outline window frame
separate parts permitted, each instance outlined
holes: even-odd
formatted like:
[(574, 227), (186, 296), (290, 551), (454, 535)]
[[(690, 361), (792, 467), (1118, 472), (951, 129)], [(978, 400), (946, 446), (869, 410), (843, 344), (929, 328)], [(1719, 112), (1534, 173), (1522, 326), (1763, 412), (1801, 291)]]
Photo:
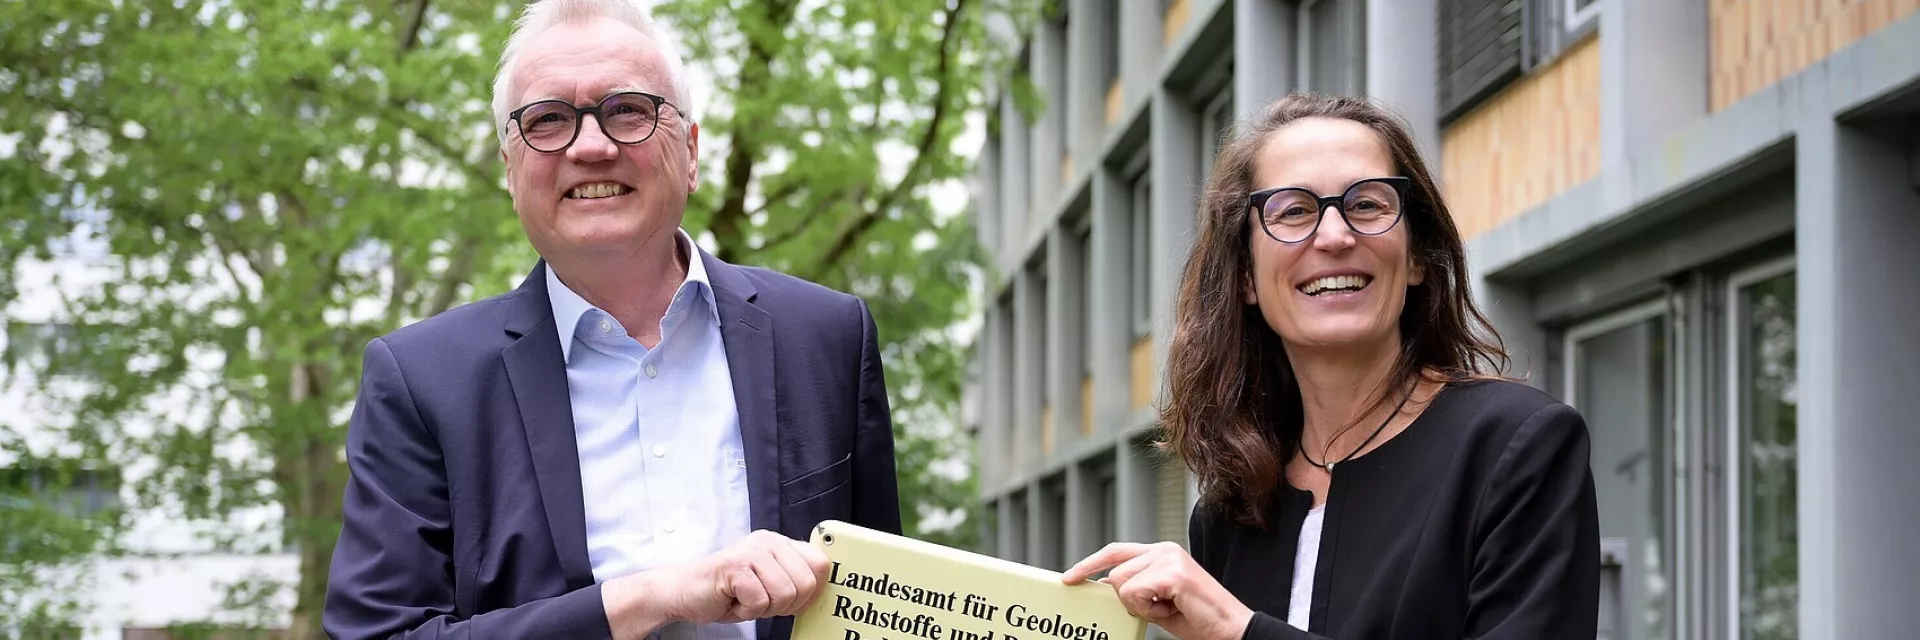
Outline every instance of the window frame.
[(1600, 14), (1604, 0), (1592, 0), (1584, 7), (1580, 7), (1580, 0), (1565, 0), (1561, 10), (1565, 17), (1564, 30), (1569, 33), (1575, 33), (1580, 32), (1596, 22)]
[(1522, 21), (1521, 75), (1498, 86), (1505, 87), (1539, 68), (1551, 65), (1573, 46), (1599, 30), (1604, 0), (1595, 0), (1583, 8), (1578, 6), (1579, 0), (1526, 0), (1521, 7), (1528, 14)]

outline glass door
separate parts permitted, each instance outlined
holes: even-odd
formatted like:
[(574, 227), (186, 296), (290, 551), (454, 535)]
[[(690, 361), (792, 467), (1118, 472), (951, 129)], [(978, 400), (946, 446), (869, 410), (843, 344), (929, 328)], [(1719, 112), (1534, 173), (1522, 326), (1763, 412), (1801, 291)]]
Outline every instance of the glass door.
[(1728, 510), (1731, 559), (1728, 574), (1733, 603), (1733, 626), (1741, 640), (1788, 640), (1798, 638), (1796, 288), (1791, 259), (1740, 272), (1729, 279), (1729, 401), (1728, 458), (1732, 472), (1728, 476)]
[(1667, 514), (1671, 513), (1670, 397), (1671, 330), (1666, 300), (1655, 300), (1571, 327), (1564, 336), (1564, 399), (1581, 412), (1588, 425), (1592, 444), (1591, 463), (1596, 484), (1604, 565), (1600, 628), (1602, 638), (1645, 640), (1670, 638), (1670, 570), (1672, 555)]

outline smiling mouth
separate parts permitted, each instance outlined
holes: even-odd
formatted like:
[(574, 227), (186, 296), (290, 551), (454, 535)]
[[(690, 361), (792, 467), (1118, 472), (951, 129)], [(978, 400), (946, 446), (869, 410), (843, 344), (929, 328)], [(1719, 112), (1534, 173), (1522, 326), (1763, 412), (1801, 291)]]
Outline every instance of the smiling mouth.
[(628, 194), (634, 190), (630, 187), (615, 182), (597, 182), (576, 186), (565, 194), (565, 199), (596, 199), (614, 197)]
[(1309, 296), (1320, 296), (1334, 293), (1353, 292), (1360, 291), (1370, 284), (1372, 280), (1371, 276), (1357, 275), (1344, 275), (1318, 278), (1297, 286), (1296, 289)]

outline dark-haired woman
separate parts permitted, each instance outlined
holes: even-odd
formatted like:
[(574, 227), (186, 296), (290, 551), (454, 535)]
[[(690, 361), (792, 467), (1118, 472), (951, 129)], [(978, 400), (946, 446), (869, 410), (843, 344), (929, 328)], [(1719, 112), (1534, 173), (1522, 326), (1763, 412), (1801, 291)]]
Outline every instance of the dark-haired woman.
[(1205, 193), (1198, 237), (1184, 269), (1167, 366), (1168, 396), (1160, 414), (1169, 447), (1198, 475), (1203, 495), (1190, 520), (1189, 545), (1115, 543), (1078, 563), (1062, 579), (1072, 584), (1104, 570), (1128, 607), (1184, 640), (1488, 638), (1581, 639), (1596, 637), (1599, 581), (1598, 519), (1586, 424), (1574, 410), (1535, 389), (1497, 377), (1507, 360), (1496, 334), (1470, 298), (1462, 239), (1406, 128), (1386, 111), (1361, 99), (1297, 94), (1277, 102), (1246, 134), (1222, 150)]

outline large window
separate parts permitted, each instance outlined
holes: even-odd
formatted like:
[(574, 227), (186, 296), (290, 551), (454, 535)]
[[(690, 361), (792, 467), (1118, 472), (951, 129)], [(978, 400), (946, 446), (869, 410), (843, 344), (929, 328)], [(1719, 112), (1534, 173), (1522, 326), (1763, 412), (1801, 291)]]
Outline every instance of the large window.
[(1796, 325), (1797, 301), (1791, 256), (1770, 261), (1699, 267), (1661, 277), (1637, 303), (1614, 307), (1566, 326), (1558, 338), (1560, 395), (1586, 417), (1592, 444), (1591, 461), (1601, 518), (1603, 570), (1601, 627), (1603, 637), (1638, 640), (1703, 637), (1743, 640), (1796, 639), (1799, 621)]
[(1295, 48), (1296, 72), (1296, 89), (1302, 91), (1355, 94), (1364, 92), (1365, 2), (1361, 0), (1302, 0), (1297, 7)]
[(1092, 376), (1094, 355), (1093, 328), (1098, 312), (1095, 292), (1097, 288), (1097, 275), (1094, 268), (1093, 251), (1090, 220), (1083, 218), (1074, 234), (1075, 253), (1079, 259), (1079, 295), (1076, 301), (1080, 308), (1079, 325), (1074, 331), (1078, 341), (1081, 364), (1080, 373), (1084, 379)]
[(1016, 347), (1021, 318), (1016, 314), (1012, 291), (1008, 291), (996, 305), (995, 317), (1000, 330), (995, 334), (996, 340), (989, 346), (996, 351), (996, 366), (991, 369), (993, 378), (987, 381), (1000, 401), (988, 404), (996, 409), (990, 416), (997, 422), (989, 427), (995, 435), (994, 446), (987, 455), (995, 459), (995, 469), (1011, 465), (1018, 448), (1015, 426), (1018, 422), (1015, 399), (1019, 396), (1015, 368), (1021, 365)]
[(1143, 172), (1134, 182), (1131, 195), (1130, 228), (1129, 295), (1130, 311), (1134, 337), (1144, 337), (1152, 332), (1151, 285), (1154, 262), (1152, 258), (1152, 201), (1153, 191), (1150, 178)]
[(1744, 640), (1775, 640), (1797, 638), (1798, 579), (1797, 480), (1796, 290), (1790, 263), (1767, 265), (1736, 275), (1729, 284), (1732, 312), (1730, 363), (1732, 394), (1730, 442), (1732, 513), (1734, 594), (1738, 603), (1738, 637)]
[(1049, 309), (1050, 286), (1045, 265), (1046, 257), (1043, 256), (1033, 276), (1035, 284), (1034, 303), (1035, 314), (1033, 332), (1039, 339), (1034, 342), (1036, 355), (1039, 360), (1038, 377), (1040, 403), (1043, 408), (1049, 405), (1051, 398), (1051, 389), (1056, 364), (1053, 359), (1048, 343), (1052, 336)]

